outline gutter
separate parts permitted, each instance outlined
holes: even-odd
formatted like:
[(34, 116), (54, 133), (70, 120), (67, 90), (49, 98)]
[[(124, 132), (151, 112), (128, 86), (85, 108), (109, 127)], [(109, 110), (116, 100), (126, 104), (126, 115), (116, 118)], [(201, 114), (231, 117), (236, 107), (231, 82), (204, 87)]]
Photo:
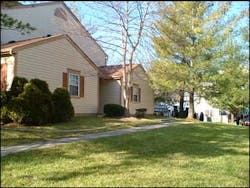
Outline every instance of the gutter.
[(2, 51), (1, 49), (1, 56), (9, 56), (14, 55), (13, 51), (10, 47), (9, 50), (7, 47), (7, 50)]

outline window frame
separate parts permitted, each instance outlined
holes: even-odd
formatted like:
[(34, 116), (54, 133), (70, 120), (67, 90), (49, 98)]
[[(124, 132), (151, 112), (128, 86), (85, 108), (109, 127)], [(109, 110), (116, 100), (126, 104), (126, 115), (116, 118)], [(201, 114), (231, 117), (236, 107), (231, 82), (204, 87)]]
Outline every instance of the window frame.
[[(68, 89), (70, 96), (71, 97), (80, 98), (80, 90), (81, 84), (80, 86), (81, 78), (80, 71), (70, 70), (68, 70)], [(78, 80), (78, 90), (77, 95), (72, 95), (71, 91), (70, 86), (77, 86), (75, 85), (71, 85), (71, 75), (76, 76), (77, 76)]]
[[(141, 91), (141, 89), (138, 84), (133, 84), (132, 89), (133, 96), (132, 97), (132, 102), (135, 103), (141, 103), (141, 95), (140, 97), (141, 93), (140, 89)], [(135, 93), (136, 90), (137, 88), (137, 95), (135, 95), (136, 91)]]

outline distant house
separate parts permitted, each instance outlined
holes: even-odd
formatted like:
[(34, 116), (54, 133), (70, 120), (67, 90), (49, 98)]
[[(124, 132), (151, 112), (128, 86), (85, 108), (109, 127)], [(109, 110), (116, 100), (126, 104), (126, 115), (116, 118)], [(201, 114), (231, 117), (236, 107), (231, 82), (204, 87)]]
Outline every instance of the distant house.
[[(129, 109), (130, 113), (134, 114), (138, 108), (146, 108), (148, 114), (153, 114), (153, 107), (154, 109), (153, 102), (154, 104), (153, 92), (149, 85), (147, 76), (144, 69), (141, 65), (137, 64), (133, 64), (131, 74), (132, 85), (130, 88), (130, 100)], [(100, 67), (100, 72), (102, 76), (100, 92), (101, 94), (101, 111), (102, 113), (103, 106), (110, 103), (123, 105), (124, 101), (123, 93), (123, 89), (121, 86), (123, 69), (123, 65), (116, 65), (112, 66), (106, 66)]]
[[(15, 7), (1, 9), (2, 13), (5, 13), (26, 23), (29, 23), (36, 28), (35, 32), (30, 35), (22, 35), (19, 32), (11, 30), (1, 30), (1, 90), (8, 90), (12, 83), (14, 76), (25, 77), (28, 79), (36, 78), (44, 80), (47, 82), (51, 91), (58, 87), (66, 87), (69, 91), (74, 109), (76, 114), (95, 114), (103, 112), (103, 106), (108, 103), (114, 103), (123, 105), (123, 100), (121, 84), (122, 76), (121, 72), (122, 70), (122, 65), (112, 66), (106, 66), (107, 55), (65, 4), (61, 2), (46, 3), (33, 5), (23, 5)], [(131, 97), (130, 106), (130, 113), (134, 114), (136, 108), (147, 108), (147, 114), (153, 114), (153, 93), (149, 85), (145, 71), (141, 65), (133, 65), (132, 74), (132, 86), (130, 90)]]
[[(202, 111), (204, 115), (204, 121), (207, 122), (217, 122), (228, 123), (229, 121), (229, 112), (224, 111), (214, 107), (203, 97), (199, 97), (195, 95), (194, 98), (194, 109), (198, 116), (198, 118)], [(184, 98), (184, 108), (189, 108), (189, 94), (187, 93), (185, 93)]]

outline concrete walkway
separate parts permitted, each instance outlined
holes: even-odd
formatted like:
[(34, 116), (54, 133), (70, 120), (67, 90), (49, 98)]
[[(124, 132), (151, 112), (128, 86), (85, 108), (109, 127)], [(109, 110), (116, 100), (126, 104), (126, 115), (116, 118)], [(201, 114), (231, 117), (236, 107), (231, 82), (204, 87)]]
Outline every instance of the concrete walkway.
[[(43, 148), (46, 148), (54, 146), (63, 144), (68, 143), (84, 140), (88, 140), (98, 138), (106, 137), (115, 136), (133, 133), (135, 132), (146, 131), (154, 129), (162, 128), (163, 127), (167, 127), (171, 125), (175, 125), (177, 124), (173, 122), (171, 123), (165, 123), (161, 124), (151, 125), (140, 127), (135, 127), (127, 129), (123, 129), (111, 131), (96, 133), (81, 135), (83, 136), (64, 138), (56, 139), (48, 141), (44, 141), (27, 144), (15, 146), (6, 146), (1, 147), (1, 157), (13, 153), (21, 152), (22, 151), (26, 151)], [(188, 123), (186, 122), (177, 122), (180, 123)]]
[(54, 133), (64, 133), (79, 132), (89, 131), (101, 129), (107, 128), (104, 125), (103, 127), (99, 127), (88, 129), (75, 129), (71, 130), (73, 129), (65, 130), (48, 130), (44, 129), (46, 130), (42, 129), (40, 130), (23, 128), (21, 129), (9, 127), (7, 128), (3, 127), (2, 130), (14, 131), (25, 132), (40, 132), (45, 133), (43, 132)]

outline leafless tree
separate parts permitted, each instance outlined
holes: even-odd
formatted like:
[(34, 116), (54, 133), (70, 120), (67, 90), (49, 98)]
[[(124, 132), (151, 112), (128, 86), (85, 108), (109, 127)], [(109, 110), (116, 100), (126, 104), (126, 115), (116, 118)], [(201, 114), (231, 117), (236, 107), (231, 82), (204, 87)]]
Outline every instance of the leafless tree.
[[(92, 33), (92, 34), (96, 40), (104, 49), (107, 49), (114, 54), (109, 54), (110, 58), (116, 57), (118, 62), (114, 64), (121, 64), (122, 62), (123, 68), (122, 87), (123, 95), (122, 93), (124, 99), (123, 104), (126, 109), (126, 113), (128, 116), (129, 112), (130, 90), (132, 84), (132, 78), (131, 76), (132, 64), (135, 63), (135, 59), (139, 60), (138, 56), (143, 57), (145, 62), (145, 57), (147, 56), (152, 58), (154, 53), (153, 54), (152, 49), (150, 46), (150, 39), (151, 25), (153, 9), (152, 2), (146, 1), (147, 2), (137, 1), (106, 1), (102, 2), (81, 2), (86, 6), (93, 10), (85, 15), (95, 19), (94, 27), (90, 26), (91, 30), (96, 32)], [(145, 53), (142, 55), (136, 52)], [(151, 60), (148, 58), (148, 62)], [(142, 47), (144, 50), (143, 52)]]

